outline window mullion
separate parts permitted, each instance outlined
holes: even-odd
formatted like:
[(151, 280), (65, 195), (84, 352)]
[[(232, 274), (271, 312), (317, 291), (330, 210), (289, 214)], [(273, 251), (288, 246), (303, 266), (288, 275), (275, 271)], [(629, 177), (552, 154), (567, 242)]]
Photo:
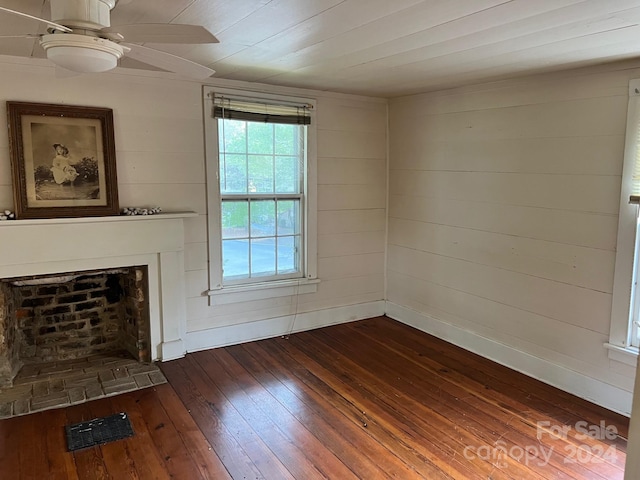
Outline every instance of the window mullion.
[(251, 209), (251, 204), (252, 204), (251, 200), (247, 200), (248, 206), (247, 205), (248, 213), (248, 274), (249, 278), (252, 278), (252, 232)]
[(245, 177), (246, 181), (245, 188), (245, 192), (249, 193), (249, 186), (250, 182), (249, 175), (249, 158), (250, 160), (248, 145), (248, 126), (245, 122), (245, 145), (244, 152), (246, 157), (245, 166)]
[(264, 194), (254, 193), (250, 193), (248, 194), (222, 194), (220, 197), (221, 201), (234, 200), (302, 200), (303, 194), (293, 193), (295, 194), (278, 194), (268, 193)]
[[(227, 178), (226, 167), (226, 146), (225, 129), (225, 125), (223, 120), (221, 127), (222, 133), (222, 143), (224, 146), (223, 151), (221, 152), (223, 167), (224, 187), (225, 192), (227, 188), (227, 183), (226, 176)], [(221, 179), (222, 181), (222, 177), (221, 175)], [(218, 147), (219, 149), (219, 144)]]
[(272, 170), (272, 190), (275, 194), (277, 192), (276, 187), (276, 154), (276, 136), (275, 125), (271, 125), (272, 133)]
[[(274, 237), (275, 247), (275, 274), (277, 275), (279, 271), (278, 258), (279, 233), (278, 216), (278, 200), (276, 197), (275, 202), (275, 233)], [(275, 178), (274, 181), (275, 183)]]

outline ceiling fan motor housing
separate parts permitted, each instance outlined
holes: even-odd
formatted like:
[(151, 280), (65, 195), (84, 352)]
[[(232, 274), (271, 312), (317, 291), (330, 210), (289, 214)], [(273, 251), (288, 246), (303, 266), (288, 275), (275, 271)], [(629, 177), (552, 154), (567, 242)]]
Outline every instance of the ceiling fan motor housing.
[(49, 34), (42, 36), (40, 43), (45, 50), (48, 58), (58, 65), (75, 72), (96, 73), (114, 69), (117, 65), (117, 61), (124, 55), (124, 47), (105, 39), (90, 36), (71, 34)]
[(55, 22), (72, 28), (89, 29), (100, 29), (110, 26), (110, 10), (115, 7), (116, 0), (51, 0), (51, 20)]

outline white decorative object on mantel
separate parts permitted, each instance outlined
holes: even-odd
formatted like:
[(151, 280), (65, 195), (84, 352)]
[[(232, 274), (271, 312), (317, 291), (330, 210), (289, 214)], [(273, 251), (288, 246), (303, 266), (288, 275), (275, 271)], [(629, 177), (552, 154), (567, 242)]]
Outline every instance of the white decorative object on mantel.
[(121, 213), (128, 216), (139, 215), (153, 215), (161, 213), (162, 211), (161, 207), (154, 207), (150, 208), (142, 207), (124, 207)]
[(9, 210), (5, 210), (1, 213), (0, 214), (0, 221), (9, 220), (14, 220), (15, 218), (15, 213)]
[(18, 220), (0, 223), (3, 248), (12, 254), (0, 256), (0, 279), (39, 275), (54, 275), (85, 270), (106, 269), (135, 266), (147, 266), (149, 282), (148, 288), (151, 331), (151, 359), (164, 361), (181, 357), (185, 355), (186, 321), (184, 254), (184, 219), (197, 216), (193, 211), (146, 216), (119, 216)]

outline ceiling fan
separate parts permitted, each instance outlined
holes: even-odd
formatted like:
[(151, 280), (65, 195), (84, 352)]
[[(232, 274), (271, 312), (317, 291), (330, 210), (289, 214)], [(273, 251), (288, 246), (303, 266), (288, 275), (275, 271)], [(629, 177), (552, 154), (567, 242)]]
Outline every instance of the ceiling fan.
[(170, 24), (139, 24), (111, 26), (110, 19), (110, 11), (116, 6), (117, 0), (50, 0), (51, 12), (51, 21), (0, 6), (0, 11), (25, 17), (48, 25), (46, 34), (26, 34), (19, 37), (39, 38), (39, 42), (45, 51), (47, 58), (57, 65), (74, 72), (93, 73), (108, 71), (116, 67), (119, 60), (125, 56), (163, 69), (198, 79), (209, 78), (216, 71), (181, 57), (144, 46), (138, 43), (158, 43), (191, 44), (219, 43), (216, 37), (205, 28), (198, 25)]

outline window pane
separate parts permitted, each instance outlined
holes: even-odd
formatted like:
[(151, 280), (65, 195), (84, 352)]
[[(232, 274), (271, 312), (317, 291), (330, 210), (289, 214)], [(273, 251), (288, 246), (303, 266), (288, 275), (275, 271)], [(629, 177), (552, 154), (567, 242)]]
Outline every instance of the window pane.
[(221, 155), (220, 161), (221, 163), (221, 168), (220, 185), (221, 193), (247, 193), (247, 159), (246, 155), (228, 155)]
[(248, 153), (263, 154), (273, 154), (273, 145), (274, 141), (273, 134), (273, 124), (264, 123), (248, 122), (247, 127)]
[(276, 242), (274, 237), (259, 239), (251, 239), (251, 276), (262, 276), (275, 275), (276, 273), (275, 262), (276, 264), (275, 246)]
[(300, 234), (299, 200), (279, 200), (277, 203), (277, 217), (278, 221), (277, 228), (277, 233), (279, 236), (284, 235)]
[(248, 201), (222, 201), (222, 217), (221, 221), (222, 225), (222, 239), (239, 238), (249, 238), (249, 218)]
[(250, 215), (251, 219), (251, 237), (258, 237), (273, 236), (276, 234), (275, 219), (275, 206), (276, 202), (273, 200), (260, 200), (251, 202), (251, 211)]
[(278, 193), (300, 193), (299, 168), (299, 159), (296, 157), (276, 157), (275, 161), (276, 191)]
[(275, 153), (281, 155), (296, 155), (297, 153), (296, 143), (297, 133), (301, 127), (294, 125), (277, 124), (275, 127)]
[(251, 155), (249, 158), (249, 192), (266, 193), (273, 193), (274, 187), (273, 156), (267, 156)]
[(238, 278), (249, 278), (249, 240), (223, 240), (222, 245), (223, 269), (223, 279)]
[(218, 131), (220, 150), (221, 152), (232, 153), (246, 153), (246, 144), (247, 140), (246, 133), (246, 122), (234, 120), (221, 120), (218, 124), (219, 126)]
[(278, 265), (278, 274), (296, 273), (299, 269), (298, 266), (299, 236), (292, 236), (290, 237), (278, 237), (277, 257)]

